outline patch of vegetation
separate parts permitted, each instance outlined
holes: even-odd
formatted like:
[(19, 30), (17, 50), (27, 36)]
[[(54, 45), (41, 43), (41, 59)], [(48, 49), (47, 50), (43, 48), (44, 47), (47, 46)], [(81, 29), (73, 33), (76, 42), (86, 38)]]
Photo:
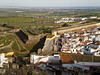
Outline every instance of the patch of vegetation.
[(5, 38), (7, 37), (2, 36), (4, 37), (0, 37), (0, 42), (1, 46), (0, 47), (2, 47), (10, 44), (11, 42), (12, 41)]
[(7, 24), (12, 23), (29, 23), (33, 22), (33, 18), (23, 17), (3, 17), (5, 18), (0, 18), (0, 23), (9, 23)]
[(8, 39), (12, 41), (14, 41), (14, 43), (12, 47), (13, 50), (19, 50), (19, 48), (13, 36), (12, 35), (8, 35), (7, 37), (6, 35), (6, 39)]
[(29, 57), (31, 55), (27, 54), (24, 54), (16, 53), (17, 57)]
[(19, 50), (19, 48), (16, 42), (15, 41), (12, 47), (13, 50)]
[(34, 27), (35, 28), (30, 27), (26, 29), (29, 34), (34, 35), (38, 35), (44, 33), (51, 33), (51, 28), (50, 27), (46, 27), (42, 26), (44, 27), (36, 27), (38, 28)]
[(22, 51), (23, 50), (24, 50), (23, 46), (20, 44), (18, 40), (17, 41)]

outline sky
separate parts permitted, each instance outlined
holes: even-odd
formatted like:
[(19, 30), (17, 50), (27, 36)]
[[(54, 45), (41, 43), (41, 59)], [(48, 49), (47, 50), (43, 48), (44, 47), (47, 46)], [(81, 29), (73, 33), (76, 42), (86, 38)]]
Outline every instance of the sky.
[(66, 7), (79, 6), (100, 6), (100, 0), (0, 0), (0, 6), (22, 6), (35, 7)]

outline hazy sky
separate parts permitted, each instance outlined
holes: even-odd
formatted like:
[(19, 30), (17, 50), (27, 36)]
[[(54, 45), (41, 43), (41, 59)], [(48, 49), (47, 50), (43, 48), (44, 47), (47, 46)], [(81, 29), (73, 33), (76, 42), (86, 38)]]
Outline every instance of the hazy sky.
[(0, 6), (26, 6), (39, 7), (60, 7), (73, 6), (100, 6), (100, 0), (0, 0)]

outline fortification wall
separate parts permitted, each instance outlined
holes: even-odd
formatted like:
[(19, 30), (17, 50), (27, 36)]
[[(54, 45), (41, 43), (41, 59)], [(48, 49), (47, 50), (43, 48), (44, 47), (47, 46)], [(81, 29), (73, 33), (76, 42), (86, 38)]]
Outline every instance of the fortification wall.
[(47, 35), (43, 34), (40, 34), (36, 36), (29, 35), (28, 38), (29, 38), (27, 42), (26, 43), (28, 44), (32, 42), (39, 42), (41, 38), (42, 38)]
[(21, 39), (23, 43), (26, 43), (27, 42), (29, 38), (28, 39), (28, 35), (27, 35), (21, 30), (17, 31), (19, 32), (15, 32), (17, 36)]
[(52, 34), (53, 36), (55, 32), (59, 33), (60, 34), (71, 31), (78, 30), (83, 28), (87, 28), (95, 26), (100, 26), (100, 23), (95, 23), (97, 24), (94, 24), (82, 26), (70, 28), (69, 29), (67, 28), (62, 29), (64, 28), (60, 29), (59, 28), (56, 32), (56, 30), (52, 32)]

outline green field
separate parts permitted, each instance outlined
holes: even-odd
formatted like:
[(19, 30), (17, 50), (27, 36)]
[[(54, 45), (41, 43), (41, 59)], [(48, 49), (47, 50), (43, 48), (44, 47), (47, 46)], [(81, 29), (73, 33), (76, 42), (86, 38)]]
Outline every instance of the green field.
[(0, 37), (0, 47), (6, 46), (10, 44), (11, 42), (11, 40), (7, 39), (4, 37)]
[[(0, 18), (0, 25), (1, 25), (5, 23), (10, 26), (19, 27), (23, 27), (36, 26), (52, 26), (57, 25), (53, 23), (54, 20), (53, 19), (49, 20), (46, 18), (38, 18), (40, 19), (35, 18), (23, 17), (2, 17), (4, 18)], [(45, 21), (49, 21), (50, 23), (43, 24), (41, 23), (37, 23), (40, 22), (44, 22)]]
[(23, 50), (25, 49), (23, 47), (18, 40), (17, 38), (15, 42), (15, 40), (13, 35), (9, 35), (5, 37), (7, 38), (5, 39), (8, 39), (12, 41), (14, 41), (14, 43), (12, 47), (13, 50), (19, 50), (19, 48), (16, 42), (17, 41), (22, 51)]
[(55, 22), (54, 18), (60, 18), (58, 19), (65, 17), (85, 17), (96, 16), (100, 17), (100, 9), (96, 8), (94, 9), (90, 8), (92, 9), (87, 9), (87, 8), (85, 9), (69, 9), (59, 10), (61, 9), (57, 10), (42, 10), (26, 9), (0, 9), (0, 27), (3, 23), (7, 23), (7, 25), (14, 26), (15, 28), (18, 27), (23, 27), (38, 26), (36, 27), (41, 26), (56, 26), (60, 24), (54, 24), (54, 20)]
[(19, 49), (17, 43), (15, 41), (14, 37), (12, 35), (8, 35), (7, 37), (6, 35), (6, 39), (8, 39), (12, 41), (14, 41), (14, 43), (12, 47), (12, 50), (18, 50)]

